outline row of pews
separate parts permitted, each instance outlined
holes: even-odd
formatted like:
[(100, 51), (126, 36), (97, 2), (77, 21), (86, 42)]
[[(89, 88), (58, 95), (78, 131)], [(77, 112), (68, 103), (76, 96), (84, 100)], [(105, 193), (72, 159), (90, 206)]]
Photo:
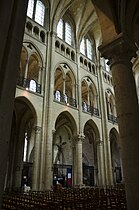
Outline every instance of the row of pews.
[(92, 210), (103, 210), (114, 209), (112, 210), (121, 209), (127, 209), (126, 204), (126, 198), (125, 193), (124, 186), (120, 185), (121, 186), (102, 188), (104, 187), (82, 188), (72, 188), (68, 189), (58, 188), (51, 191), (40, 192), (40, 191), (24, 193), (14, 192), (10, 193), (6, 193), (3, 195), (3, 199), (2, 210), (76, 210), (80, 209), (85, 210), (89, 209)]

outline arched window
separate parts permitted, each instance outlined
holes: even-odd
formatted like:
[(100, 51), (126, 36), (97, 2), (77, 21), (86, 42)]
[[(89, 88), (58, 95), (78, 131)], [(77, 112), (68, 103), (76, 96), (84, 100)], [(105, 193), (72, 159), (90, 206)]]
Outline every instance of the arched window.
[(72, 29), (71, 25), (68, 21), (64, 19), (60, 19), (57, 26), (57, 36), (62, 39), (67, 43), (70, 45), (72, 45)]
[(32, 18), (33, 16), (34, 4), (34, 0), (29, 0), (28, 2), (27, 15), (28, 17)]
[(87, 111), (87, 105), (85, 101), (83, 103), (83, 109), (86, 113)]
[(68, 98), (66, 93), (64, 96), (65, 103), (69, 102), (68, 101)]
[(38, 0), (36, 6), (35, 17), (35, 21), (41, 25), (43, 26), (44, 24), (44, 18), (45, 12), (45, 8), (44, 4), (40, 1)]
[(64, 20), (60, 19), (57, 26), (57, 36), (62, 39), (63, 39), (63, 21)]
[(82, 38), (80, 45), (80, 52), (91, 60), (95, 59), (93, 57), (93, 45), (91, 41), (88, 37), (89, 36), (86, 36)]
[(84, 56), (85, 54), (85, 39), (83, 38), (80, 45), (80, 51)]
[(86, 39), (86, 45), (87, 57), (90, 59), (92, 59), (92, 47), (91, 43), (89, 39)]
[(30, 80), (29, 90), (34, 91), (32, 92), (36, 92), (36, 82), (34, 80)]
[(39, 24), (43, 26), (44, 26), (45, 9), (45, 6), (41, 0), (29, 0), (28, 5), (27, 12), (27, 16), (33, 19)]
[(60, 96), (60, 91), (57, 90), (55, 94), (55, 99), (60, 102), (61, 94)]
[(71, 25), (70, 24), (66, 22), (65, 25), (65, 42), (69, 44), (70, 46), (71, 44)]

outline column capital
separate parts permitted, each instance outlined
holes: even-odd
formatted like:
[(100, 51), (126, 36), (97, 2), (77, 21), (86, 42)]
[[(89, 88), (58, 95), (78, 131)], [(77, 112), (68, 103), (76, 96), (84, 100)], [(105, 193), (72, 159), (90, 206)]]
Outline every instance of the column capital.
[(96, 145), (99, 146), (103, 144), (103, 141), (101, 139), (97, 139), (96, 141)]
[(105, 45), (101, 45), (99, 48), (100, 53), (101, 51), (101, 56), (110, 61), (108, 62), (110, 66), (115, 65), (113, 64), (123, 63), (127, 65), (129, 65), (131, 58), (136, 57), (136, 54), (137, 48), (134, 42), (125, 35), (122, 33), (121, 33), (111, 42)]
[(78, 134), (76, 135), (75, 135), (72, 137), (74, 141), (78, 142), (79, 141), (81, 140), (82, 142), (85, 138), (85, 135), (83, 134)]
[(40, 126), (35, 126), (34, 129), (36, 134), (40, 134), (42, 129)]
[(77, 135), (78, 139), (79, 140), (84, 141), (85, 139), (85, 135), (83, 134), (79, 134)]

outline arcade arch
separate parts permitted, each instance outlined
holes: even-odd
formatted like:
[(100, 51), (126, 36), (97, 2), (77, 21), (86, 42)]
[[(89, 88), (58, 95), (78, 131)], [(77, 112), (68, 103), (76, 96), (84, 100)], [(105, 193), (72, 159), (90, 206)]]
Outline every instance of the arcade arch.
[(115, 185), (117, 183), (121, 183), (122, 181), (122, 168), (121, 159), (120, 150), (119, 139), (119, 135), (115, 128), (112, 128), (110, 131), (109, 136), (110, 140), (111, 156), (112, 162), (113, 176)]
[(57, 118), (55, 124), (55, 133), (53, 139), (53, 183), (55, 186), (56, 181), (60, 182), (63, 186), (68, 185), (66, 184), (71, 185), (73, 180), (74, 166), (74, 154), (73, 148), (74, 144), (73, 137), (74, 136), (77, 134), (77, 126), (75, 121), (71, 114), (70, 114), (66, 111), (67, 112), (62, 112)]
[(11, 133), (10, 145), (9, 150), (9, 156), (7, 168), (7, 178), (5, 184), (5, 188), (10, 189), (14, 188), (15, 189), (19, 189), (25, 185), (32, 187), (33, 167), (34, 158), (35, 158), (33, 154), (34, 152), (35, 138), (35, 131), (34, 129), (36, 125), (36, 112), (32, 104), (24, 97), (17, 97), (15, 100), (14, 110), (13, 117)]
[(85, 124), (84, 128), (84, 132), (85, 138), (83, 142), (82, 152), (83, 160), (83, 183), (88, 186), (93, 186), (98, 184), (98, 165), (98, 158), (97, 145), (99, 137), (99, 132), (97, 126), (93, 121), (94, 120), (88, 120)]

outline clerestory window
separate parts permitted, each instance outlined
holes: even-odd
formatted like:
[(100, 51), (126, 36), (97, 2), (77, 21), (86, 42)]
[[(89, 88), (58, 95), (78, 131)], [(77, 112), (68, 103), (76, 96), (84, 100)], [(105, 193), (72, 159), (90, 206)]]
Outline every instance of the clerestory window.
[(29, 0), (28, 3), (27, 16), (31, 18), (33, 18), (33, 14), (34, 6), (34, 0)]
[(80, 52), (91, 60), (95, 59), (93, 57), (93, 45), (90, 39), (86, 36), (82, 38), (80, 45)]
[(62, 39), (67, 43), (70, 45), (72, 45), (72, 29), (71, 24), (67, 21), (63, 19), (60, 19), (57, 26), (57, 36)]
[(43, 26), (44, 26), (45, 9), (45, 7), (44, 3), (40, 0), (30, 0), (28, 1), (27, 16), (29, 17), (39, 24)]

